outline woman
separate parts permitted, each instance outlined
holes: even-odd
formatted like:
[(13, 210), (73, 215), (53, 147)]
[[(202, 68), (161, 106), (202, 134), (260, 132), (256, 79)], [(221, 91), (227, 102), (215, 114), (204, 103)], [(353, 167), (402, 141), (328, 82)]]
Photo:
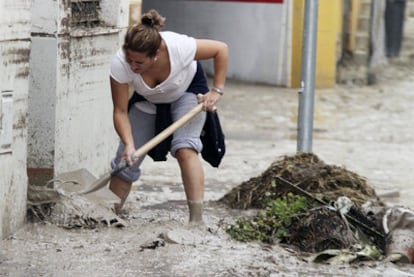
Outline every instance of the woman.
[[(141, 17), (141, 23), (130, 28), (125, 36), (124, 44), (116, 54), (111, 65), (110, 81), (114, 110), (113, 118), (115, 128), (121, 140), (116, 157), (112, 162), (113, 167), (122, 160), (126, 160), (129, 167), (110, 179), (110, 190), (120, 198), (120, 203), (115, 205), (115, 212), (120, 211), (130, 191), (132, 183), (140, 177), (140, 166), (144, 157), (131, 160), (135, 151), (155, 135), (155, 122), (157, 107), (161, 104), (169, 104), (171, 120), (175, 121), (193, 108), (199, 103), (203, 103), (203, 111), (214, 111), (215, 107), (223, 93), (227, 71), (228, 49), (225, 43), (213, 40), (196, 39), (185, 35), (172, 32), (160, 32), (165, 20), (156, 10), (152, 10)], [(178, 162), (189, 207), (189, 222), (202, 222), (202, 215), (204, 192), (204, 174), (199, 154), (202, 148), (200, 137), (206, 114), (202, 112), (174, 133), (171, 143), (170, 153)], [(209, 89), (200, 65), (197, 60), (214, 59), (213, 88)], [(130, 84), (143, 101), (139, 101), (128, 107)]]

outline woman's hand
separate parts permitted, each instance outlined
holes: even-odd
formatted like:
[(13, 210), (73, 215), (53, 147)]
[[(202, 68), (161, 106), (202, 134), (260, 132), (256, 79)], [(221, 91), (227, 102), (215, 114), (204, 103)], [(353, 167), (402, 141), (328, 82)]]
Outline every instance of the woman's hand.
[(125, 160), (127, 163), (128, 167), (132, 166), (134, 164), (138, 161), (138, 157), (134, 157), (134, 152), (135, 154), (136, 150), (134, 147), (135, 146), (130, 146), (126, 145), (124, 150), (121, 156), (121, 160)]
[(221, 97), (222, 96), (218, 93), (210, 90), (209, 92), (203, 95), (204, 94), (199, 94), (197, 95), (198, 103), (203, 103), (203, 110), (206, 111), (210, 112), (214, 112), (218, 109), (217, 108), (216, 106), (219, 101)]

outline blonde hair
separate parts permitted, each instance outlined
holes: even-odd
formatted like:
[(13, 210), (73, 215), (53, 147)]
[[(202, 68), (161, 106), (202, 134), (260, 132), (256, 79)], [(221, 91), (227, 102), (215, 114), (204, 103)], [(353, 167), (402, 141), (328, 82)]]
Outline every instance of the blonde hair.
[(162, 39), (159, 32), (164, 25), (165, 17), (163, 17), (155, 10), (153, 9), (142, 15), (140, 23), (129, 28), (125, 36), (124, 41), (123, 47), (124, 51), (129, 50), (145, 53), (150, 57), (154, 57), (161, 44)]

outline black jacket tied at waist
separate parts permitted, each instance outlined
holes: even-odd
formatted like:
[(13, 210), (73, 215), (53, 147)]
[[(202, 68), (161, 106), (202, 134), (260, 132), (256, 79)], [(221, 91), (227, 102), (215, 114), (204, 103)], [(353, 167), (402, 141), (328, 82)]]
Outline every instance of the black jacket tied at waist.
[[(206, 120), (200, 136), (203, 146), (201, 154), (204, 160), (214, 167), (218, 167), (225, 154), (225, 138), (217, 112), (206, 112)], [(155, 104), (156, 108), (155, 135), (156, 135), (172, 124), (172, 118), (170, 110), (170, 104)], [(187, 90), (188, 92), (196, 94), (200, 93), (204, 94), (209, 91), (204, 73), (199, 62), (197, 62), (197, 71), (192, 83)], [(148, 152), (148, 155), (155, 161), (166, 161), (168, 152), (171, 146), (172, 136), (171, 135)], [(140, 101), (145, 101), (147, 100), (136, 92), (135, 91), (128, 104), (128, 111), (134, 103)]]

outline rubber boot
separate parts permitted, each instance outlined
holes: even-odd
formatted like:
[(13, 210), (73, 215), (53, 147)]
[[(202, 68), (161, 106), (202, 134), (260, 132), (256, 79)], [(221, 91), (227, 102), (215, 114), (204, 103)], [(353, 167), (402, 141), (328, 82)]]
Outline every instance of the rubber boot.
[(118, 177), (114, 176), (111, 179), (110, 185), (109, 187), (112, 192), (117, 196), (120, 198), (120, 202), (114, 204), (114, 211), (117, 215), (118, 214), (120, 213), (125, 202), (128, 196), (131, 189), (132, 183), (130, 182), (125, 181)]
[(203, 205), (203, 201), (196, 201), (188, 200), (189, 214), (189, 222), (194, 223), (202, 222)]

